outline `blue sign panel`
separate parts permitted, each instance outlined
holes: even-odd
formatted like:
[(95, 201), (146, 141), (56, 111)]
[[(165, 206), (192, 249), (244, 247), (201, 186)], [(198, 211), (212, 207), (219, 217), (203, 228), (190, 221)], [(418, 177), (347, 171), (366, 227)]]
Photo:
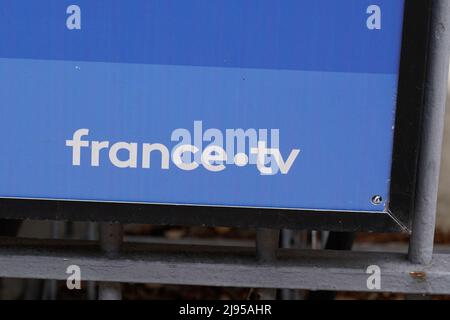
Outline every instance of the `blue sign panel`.
[(390, 176), (402, 31), (404, 0), (185, 0), (2, 0), (0, 8), (0, 130), (2, 150), (0, 160), (0, 198), (15, 198), (273, 208), (384, 212), (389, 200)]

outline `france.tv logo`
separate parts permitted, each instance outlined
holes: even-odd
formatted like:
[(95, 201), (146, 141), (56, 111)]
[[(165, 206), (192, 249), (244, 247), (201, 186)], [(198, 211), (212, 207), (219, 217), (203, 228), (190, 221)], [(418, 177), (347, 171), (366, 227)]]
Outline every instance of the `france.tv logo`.
[(152, 154), (159, 153), (159, 168), (163, 170), (169, 170), (172, 162), (178, 169), (185, 171), (197, 170), (201, 167), (211, 172), (220, 172), (226, 170), (227, 165), (233, 165), (239, 167), (243, 167), (254, 164), (261, 175), (288, 174), (300, 153), (300, 149), (292, 149), (287, 157), (282, 155), (279, 147), (280, 135), (279, 129), (228, 129), (224, 132), (218, 129), (212, 128), (203, 131), (203, 121), (195, 121), (193, 134), (189, 130), (181, 128), (174, 130), (171, 135), (171, 141), (176, 143), (169, 152), (169, 147), (161, 143), (143, 143), (129, 142), (91, 141), (82, 138), (89, 136), (90, 129), (84, 128), (76, 130), (73, 134), (72, 140), (66, 140), (66, 146), (72, 148), (72, 166), (80, 166), (82, 153), (90, 157), (90, 166), (99, 167), (107, 160), (115, 167), (123, 169), (150, 169), (156, 167), (152, 162)]

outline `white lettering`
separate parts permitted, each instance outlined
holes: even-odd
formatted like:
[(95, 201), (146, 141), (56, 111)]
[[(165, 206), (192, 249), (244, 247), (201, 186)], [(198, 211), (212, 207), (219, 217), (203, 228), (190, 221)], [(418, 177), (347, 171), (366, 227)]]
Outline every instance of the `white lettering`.
[(72, 147), (72, 165), (76, 166), (80, 166), (81, 158), (81, 148), (84, 147), (89, 147), (89, 142), (87, 141), (81, 141), (81, 137), (89, 135), (89, 129), (78, 129), (73, 135), (73, 139), (71, 140), (67, 140), (66, 142), (66, 146), (71, 147)]
[[(111, 147), (109, 152), (109, 156), (110, 160), (116, 167), (121, 168), (137, 168), (137, 143), (118, 142)], [(120, 160), (118, 157), (118, 153), (122, 150), (128, 151), (128, 159), (124, 160)]]
[(371, 15), (367, 18), (367, 28), (370, 30), (381, 30), (381, 15), (382, 15), (380, 6), (376, 5), (370, 5), (367, 9), (367, 14)]
[[(274, 175), (280, 172), (284, 175), (288, 174), (292, 168), (300, 153), (300, 149), (292, 149), (285, 161), (279, 148), (279, 129), (271, 129), (271, 148), (267, 147), (268, 129), (259, 129), (259, 136), (254, 128), (246, 131), (239, 129), (234, 130), (228, 129), (225, 141), (222, 132), (217, 129), (208, 129), (203, 136), (202, 123), (198, 120), (194, 126), (194, 131), (202, 135), (201, 140), (194, 135), (194, 141), (202, 141), (197, 144), (191, 145), (192, 138), (190, 132), (185, 129), (176, 129), (171, 136), (171, 141), (178, 142), (170, 151), (166, 145), (159, 143), (144, 143), (140, 144), (133, 142), (88, 141), (83, 141), (82, 138), (89, 135), (90, 130), (85, 128), (76, 130), (73, 134), (72, 140), (66, 140), (66, 146), (72, 148), (72, 166), (81, 166), (82, 148), (90, 148), (90, 166), (95, 167), (102, 166), (102, 151), (109, 156), (110, 164), (118, 168), (133, 168), (151, 169), (151, 156), (158, 152), (161, 158), (159, 167), (164, 170), (169, 170), (171, 159), (174, 165), (183, 171), (191, 171), (196, 169), (201, 165), (210, 172), (220, 172), (226, 169), (226, 165), (234, 165), (239, 168), (255, 164), (261, 175)], [(203, 149), (202, 145), (205, 141), (210, 143)], [(253, 164), (251, 160), (252, 155), (256, 160)], [(139, 152), (143, 152), (139, 159)], [(223, 149), (225, 144), (228, 150)], [(233, 142), (228, 142), (229, 137)]]
[(81, 30), (81, 8), (77, 5), (71, 5), (67, 8), (66, 12), (69, 16), (66, 21), (66, 25), (68, 30)]

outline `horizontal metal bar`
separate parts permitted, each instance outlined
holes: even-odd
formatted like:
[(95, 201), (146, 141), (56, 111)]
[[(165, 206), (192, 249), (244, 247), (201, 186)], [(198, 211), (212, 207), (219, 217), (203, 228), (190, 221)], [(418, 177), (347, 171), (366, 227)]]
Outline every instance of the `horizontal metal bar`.
[(369, 265), (378, 265), (381, 270), (381, 291), (394, 292), (433, 294), (450, 294), (450, 255), (435, 255), (432, 264), (425, 266), (411, 264), (407, 259), (406, 254), (395, 253), (343, 252), (315, 250), (303, 250), (279, 249), (276, 261), (266, 262), (257, 262), (254, 248), (197, 246), (125, 243), (122, 252), (116, 257), (106, 257), (95, 242), (59, 240), (31, 240), (2, 238), (0, 242), (0, 277), (53, 279), (66, 280), (66, 268), (71, 265), (78, 265), (81, 269), (82, 281), (98, 281), (195, 285), (234, 287), (274, 288), (353, 291), (370, 291), (366, 285), (369, 275), (365, 273)]
[[(255, 248), (255, 241), (247, 239), (210, 238), (183, 237), (178, 239), (172, 239), (164, 237), (150, 236), (127, 236), (123, 238), (125, 242), (142, 243), (164, 244), (193, 245), (218, 246), (231, 246), (250, 247)], [(387, 252), (408, 253), (408, 243), (404, 242), (392, 241), (393, 242), (378, 243), (358, 242), (353, 245), (353, 251), (378, 252)], [(434, 246), (434, 252), (442, 254), (450, 254), (450, 245), (444, 244), (438, 244)]]
[(255, 248), (255, 239), (242, 239), (224, 238), (220, 237), (216, 238), (207, 238), (189, 237), (173, 238), (173, 239), (160, 236), (142, 236), (128, 235), (124, 237), (124, 242), (142, 243), (165, 244), (193, 245), (220, 246), (236, 246), (251, 247)]
[[(376, 244), (368, 243), (358, 243), (353, 246), (353, 251), (377, 252), (387, 252), (408, 253), (408, 243), (392, 242), (388, 242), (386, 243), (374, 243)], [(434, 246), (434, 253), (443, 254), (450, 254), (450, 245), (444, 244), (438, 244)]]

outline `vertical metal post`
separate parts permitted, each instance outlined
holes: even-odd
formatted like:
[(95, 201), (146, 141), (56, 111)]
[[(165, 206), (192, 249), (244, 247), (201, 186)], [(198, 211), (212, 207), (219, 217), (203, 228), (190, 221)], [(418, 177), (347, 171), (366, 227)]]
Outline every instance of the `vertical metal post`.
[[(60, 221), (54, 221), (52, 222), (51, 223), (51, 227), (52, 239), (58, 239), (62, 236), (61, 235), (65, 229), (65, 223)], [(58, 292), (58, 282), (55, 280), (50, 279), (52, 280), (48, 280), (47, 285), (48, 283), (48, 296), (49, 300), (56, 300)]]
[[(276, 229), (268, 229), (262, 228), (256, 230), (256, 252), (258, 261), (262, 263), (268, 262), (276, 260), (277, 254), (279, 247), (280, 234), (280, 230)], [(259, 300), (272, 300), (276, 299), (276, 289), (256, 289), (256, 295)]]
[[(87, 240), (93, 241), (98, 239), (98, 230), (97, 223), (93, 222), (87, 222), (87, 224), (86, 229), (87, 227), (85, 238), (86, 236)], [(96, 284), (94, 281), (90, 281), (86, 283), (87, 293), (87, 299), (90, 300), (96, 300), (97, 298), (97, 291)]]
[(312, 250), (316, 250), (320, 249), (318, 238), (318, 232), (313, 230), (312, 232), (311, 230), (311, 248)]
[(445, 101), (446, 103), (450, 44), (450, 0), (431, 0), (431, 14), (427, 69), (425, 88), (422, 133), (421, 148), (419, 158), (415, 208), (415, 214), (412, 227), (409, 250), (409, 258), (411, 262), (419, 264), (429, 264), (432, 259), (436, 216), (437, 196), (444, 127)]
[[(307, 247), (307, 236), (306, 231), (303, 231), (283, 229), (281, 232), (281, 248), (288, 249), (294, 248), (299, 249), (297, 248), (302, 248), (302, 249)], [(284, 300), (303, 300), (305, 296), (305, 291), (303, 290), (281, 289), (279, 292), (279, 299)]]
[[(113, 257), (117, 256), (120, 252), (122, 244), (123, 238), (123, 225), (116, 223), (100, 223), (100, 245), (103, 252), (109, 257)], [(122, 296), (121, 288), (121, 284), (117, 283), (101, 282), (99, 285), (99, 300), (121, 300)]]
[[(281, 231), (281, 247), (284, 248), (291, 248), (294, 236), (294, 232), (292, 230), (284, 229), (282, 230)], [(293, 300), (292, 298), (294, 294), (294, 290), (285, 289), (281, 289), (280, 292), (280, 298), (283, 300)]]

